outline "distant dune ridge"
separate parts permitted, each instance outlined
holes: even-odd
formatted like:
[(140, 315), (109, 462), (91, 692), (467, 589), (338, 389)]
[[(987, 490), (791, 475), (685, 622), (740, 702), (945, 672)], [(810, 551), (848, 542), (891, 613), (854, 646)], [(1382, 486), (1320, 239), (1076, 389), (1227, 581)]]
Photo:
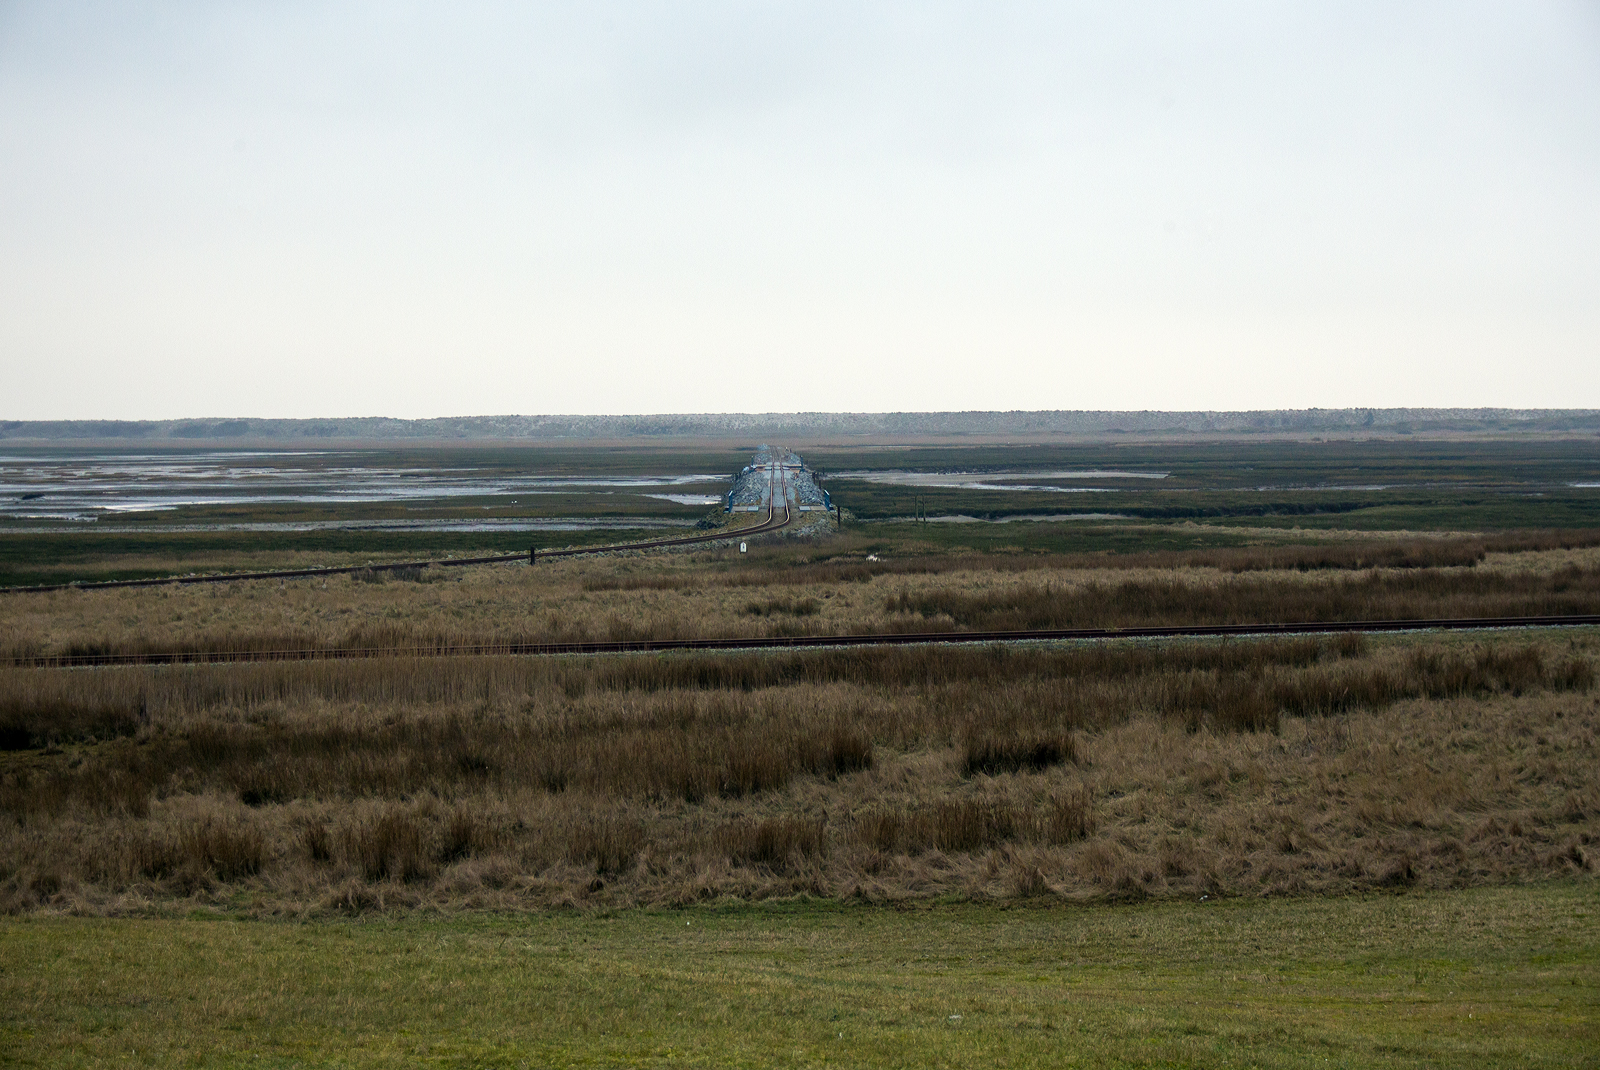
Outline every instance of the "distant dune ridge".
[(1421, 408), (1293, 410), (1167, 412), (1163, 411), (1019, 411), (621, 415), (610, 416), (516, 415), (452, 417), (411, 420), (376, 417), (299, 419), (212, 418), (148, 421), (94, 420), (0, 421), (0, 439), (19, 441), (123, 440), (145, 442), (188, 442), (198, 440), (447, 440), (681, 438), (760, 436), (793, 440), (832, 436), (1148, 436), (1229, 434), (1600, 433), (1600, 409)]

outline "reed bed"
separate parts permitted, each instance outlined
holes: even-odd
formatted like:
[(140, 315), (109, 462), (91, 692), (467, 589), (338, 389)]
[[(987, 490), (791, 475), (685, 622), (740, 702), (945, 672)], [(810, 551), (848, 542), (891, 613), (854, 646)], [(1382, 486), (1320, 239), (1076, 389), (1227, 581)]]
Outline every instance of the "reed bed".
[(266, 913), (657, 903), (799, 894), (865, 898), (1266, 894), (1409, 884), (1449, 886), (1591, 872), (1600, 819), (1600, 704), (1592, 697), (1597, 640), (1577, 634), (1532, 640), (1370, 642), (1360, 637), (1017, 648), (877, 648), (779, 653), (539, 659), (492, 657), (90, 670), (0, 669), (0, 906), (9, 911), (119, 912), (212, 906)]
[[(346, 576), (331, 584), (244, 584), (205, 591), (62, 592), (36, 603), (9, 603), (23, 611), (0, 622), (0, 663), (27, 664), (58, 657), (187, 653), (248, 654), (377, 650), (427, 655), (457, 651), (493, 652), (547, 642), (759, 637), (1077, 627), (1120, 627), (1600, 613), (1600, 559), (1593, 550), (1552, 550), (1508, 556), (1491, 565), (1319, 571), (1101, 570), (1037, 569), (936, 574), (864, 572), (864, 579), (798, 589), (784, 586), (781, 569), (766, 592), (718, 586), (718, 574), (693, 564), (655, 578), (699, 584), (679, 590), (584, 590), (590, 574), (583, 569), (490, 568), (446, 582), (373, 585)], [(603, 566), (612, 578), (626, 565)]]
[(1435, 536), (1398, 539), (1365, 538), (1336, 542), (1123, 553), (1019, 554), (936, 553), (868, 561), (866, 550), (817, 561), (792, 562), (777, 555), (763, 566), (731, 569), (705, 578), (683, 573), (628, 574), (588, 577), (582, 582), (585, 591), (640, 590), (678, 590), (707, 585), (739, 587), (862, 583), (883, 575), (941, 575), (960, 572), (981, 572), (1215, 569), (1224, 572), (1359, 570), (1475, 567), (1491, 554), (1521, 554), (1600, 547), (1600, 529), (1513, 531), (1483, 536)]
[(1150, 578), (1066, 588), (1043, 584), (989, 591), (929, 590), (896, 594), (886, 599), (885, 610), (911, 630), (922, 630), (929, 622), (956, 630), (988, 630), (1311, 621), (1339, 621), (1589, 614), (1600, 611), (1600, 570), (1571, 566), (1543, 575), (1432, 569), (1413, 572), (1369, 572), (1313, 585), (1278, 579), (1250, 577), (1202, 586), (1179, 578)]

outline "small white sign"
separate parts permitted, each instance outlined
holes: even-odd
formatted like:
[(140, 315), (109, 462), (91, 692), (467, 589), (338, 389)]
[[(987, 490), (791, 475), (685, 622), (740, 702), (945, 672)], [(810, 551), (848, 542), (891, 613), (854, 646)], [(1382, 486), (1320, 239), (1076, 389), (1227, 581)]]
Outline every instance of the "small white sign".
[(747, 549), (747, 546), (745, 542), (741, 542), (739, 545), (739, 553), (745, 553)]

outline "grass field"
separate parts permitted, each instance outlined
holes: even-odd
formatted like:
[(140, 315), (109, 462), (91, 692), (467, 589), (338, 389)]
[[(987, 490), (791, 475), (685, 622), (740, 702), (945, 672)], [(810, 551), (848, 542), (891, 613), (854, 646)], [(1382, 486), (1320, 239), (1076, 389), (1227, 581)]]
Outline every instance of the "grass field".
[(1596, 637), (1580, 631), (1527, 636), (1313, 639), (941, 649), (936, 647), (592, 658), (431, 658), (114, 670), (0, 669), (0, 909), (12, 913), (121, 913), (196, 908), (264, 915), (325, 916), (345, 912), (663, 905), (808, 896), (903, 903), (951, 895), (981, 901), (1330, 893), (1389, 887), (1455, 888), (1592, 874), (1600, 835), (1600, 702), (1594, 698)]
[(1600, 481), (1600, 440), (1576, 439), (1564, 441), (1240, 442), (1108, 446), (930, 447), (870, 450), (812, 449), (806, 455), (811, 464), (838, 473), (892, 469), (913, 472), (983, 472), (1120, 471), (1166, 474), (1160, 479), (1079, 476), (1070, 478), (1025, 477), (1019, 483), (1095, 488), (1093, 494), (896, 486), (840, 474), (826, 481), (837, 500), (861, 519), (950, 514), (997, 518), (1031, 514), (1115, 512), (1137, 520), (1188, 519), (1229, 527), (1271, 526), (1353, 530), (1438, 530), (1479, 531), (1523, 527), (1592, 527), (1600, 524), (1600, 490), (1573, 485)]
[[(894, 553), (921, 546), (982, 552), (1135, 552), (1329, 539), (1351, 532), (1495, 532), (1521, 528), (1554, 529), (1600, 528), (1600, 487), (1579, 485), (1600, 483), (1600, 439), (1522, 440), (1508, 438), (1467, 441), (1203, 442), (1151, 444), (878, 447), (824, 444), (803, 451), (810, 464), (825, 472), (1031, 472), (1024, 484), (1094, 487), (1095, 494), (898, 486), (835, 475), (824, 482), (851, 520)], [(483, 495), (360, 502), (270, 502), (250, 499), (156, 511), (117, 513), (115, 522), (137, 531), (93, 534), (93, 526), (34, 522), (0, 520), (0, 586), (255, 568), (284, 568), (306, 563), (353, 564), (461, 552), (622, 541), (610, 533), (267, 531), (176, 531), (177, 526), (369, 521), (472, 521), (584, 517), (698, 520), (707, 509), (664, 501), (638, 489), (594, 488), (557, 493), (492, 492), (494, 481), (522, 477), (603, 477), (732, 472), (748, 461), (754, 443), (712, 448), (441, 447), (304, 454), (268, 452), (227, 461), (247, 475), (252, 466), (303, 471), (312, 484), (341, 467), (467, 473), (484, 484)], [(1115, 513), (1126, 520), (999, 524), (905, 524), (890, 521), (919, 514), (997, 518), (1065, 513)], [(1166, 473), (1160, 480), (1048, 474), (1106, 470)], [(717, 482), (675, 488), (714, 495), (727, 486)]]
[(726, 548), (427, 570), (413, 579), (348, 576), (166, 588), (10, 594), (0, 606), (0, 660), (73, 652), (296, 650), (315, 648), (441, 649), (457, 645), (624, 639), (780, 636), (1044, 628), (1600, 613), (1600, 531), (1539, 532), (1477, 537), (1347, 538), (1322, 544), (1286, 543), (1101, 553), (948, 550), (907, 540), (897, 545), (849, 530), (840, 537), (775, 541), (745, 554)]
[(526, 553), (531, 547), (605, 545), (693, 533), (687, 528), (612, 528), (584, 531), (494, 531), (428, 532), (337, 530), (303, 532), (210, 531), (206, 532), (168, 531), (128, 532), (0, 533), (0, 585), (58, 584), (77, 580), (100, 581), (243, 571), (267, 571), (374, 564), (500, 553)]
[[(821, 445), (802, 450), (809, 464), (825, 472), (893, 469), (913, 472), (1074, 471), (1104, 470), (1166, 473), (1160, 486), (1184, 489), (1416, 484), (1470, 486), (1557, 485), (1594, 478), (1600, 461), (1600, 438), (1526, 439), (1506, 438), (1445, 440), (1430, 439), (1316, 440), (1225, 440), (1157, 443), (882, 446), (873, 448)], [(1090, 481), (1110, 485), (1130, 485), (1110, 478)]]
[[(460, 643), (1600, 612), (1600, 489), (1600, 441), (816, 448), (806, 458), (831, 470), (1162, 470), (1164, 481), (1106, 480), (1107, 494), (929, 489), (836, 479), (845, 531), (716, 549), (280, 582), (0, 597), (0, 1066), (1575, 1066), (1594, 1065), (1599, 1046), (1600, 634), (1591, 628), (1533, 633), (706, 653), (600, 658), (430, 657)], [(0, 583), (370, 562), (620, 539), (619, 532), (174, 531), (173, 525), (414, 516), (702, 516), (706, 511), (599, 492), (519, 502), (506, 495), (399, 506), (231, 504), (146, 515), (125, 532), (4, 533)], [(731, 471), (749, 455), (708, 450), (419, 450), (385, 456), (385, 465), (557, 474)], [(404, 651), (365, 661), (71, 670), (34, 660), (71, 652), (355, 647)], [(1013, 515), (1111, 504), (1137, 520), (952, 524), (894, 521), (920, 511)], [(363, 461), (332, 454), (296, 463), (333, 468)]]
[(1589, 1067), (1600, 1045), (1600, 910), (1591, 880), (1445, 893), (1364, 896), (1331, 900), (1215, 900), (1086, 907), (932, 905), (909, 911), (809, 902), (652, 912), (384, 918), (312, 924), (218, 920), (33, 919), (0, 921), (0, 1058), (6, 1066), (513, 1067), (535, 1066), (1210, 1067)]

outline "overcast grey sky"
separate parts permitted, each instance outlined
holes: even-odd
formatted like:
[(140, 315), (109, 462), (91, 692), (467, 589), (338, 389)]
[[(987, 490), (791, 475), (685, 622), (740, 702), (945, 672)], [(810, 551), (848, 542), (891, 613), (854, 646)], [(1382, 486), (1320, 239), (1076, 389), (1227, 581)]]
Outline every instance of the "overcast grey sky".
[(626, 413), (722, 411), (1308, 407), (1416, 405), (1600, 406), (1600, 3), (576, 3), (0, 2), (0, 418)]

